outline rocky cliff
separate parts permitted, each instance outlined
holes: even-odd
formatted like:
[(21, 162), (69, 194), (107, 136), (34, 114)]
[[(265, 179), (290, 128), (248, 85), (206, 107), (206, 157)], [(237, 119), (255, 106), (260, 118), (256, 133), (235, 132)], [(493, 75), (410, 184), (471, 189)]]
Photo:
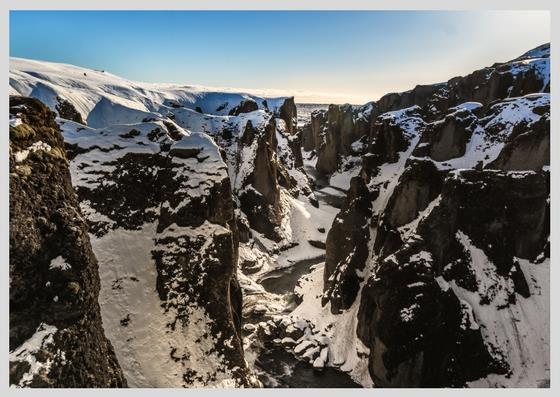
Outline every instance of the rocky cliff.
[[(237, 279), (238, 236), (230, 181), (220, 149), (208, 135), (186, 131), (173, 121), (161, 119), (132, 125), (115, 125), (95, 130), (66, 120), (60, 121), (72, 158), (71, 169), (81, 206), (90, 223), (94, 247), (102, 264), (107, 268), (101, 271), (105, 284), (112, 286), (102, 298), (107, 301), (102, 310), (108, 323), (110, 339), (114, 340), (126, 375), (134, 380), (134, 386), (198, 386), (213, 385), (250, 386), (255, 383), (245, 363), (241, 338), (241, 292)], [(142, 325), (152, 322), (153, 332), (145, 333)], [(144, 349), (151, 345), (155, 355), (150, 357)], [(145, 305), (135, 301), (145, 293)], [(162, 373), (172, 374), (167, 381)]]
[(281, 337), (294, 337), (293, 351), (300, 358), (311, 357), (313, 364), (330, 365), (351, 373), (361, 384), (384, 387), (499, 386), (547, 386), (549, 377), (549, 298), (550, 146), (549, 45), (543, 45), (515, 59), (437, 85), (421, 86), (404, 93), (386, 95), (372, 105), (367, 130), (355, 136), (356, 127), (335, 129), (340, 119), (329, 118), (329, 112), (316, 112), (303, 137), (304, 149), (318, 151), (317, 169), (328, 159), (329, 167), (321, 171), (337, 173), (357, 156), (340, 142), (349, 136), (362, 151), (358, 168), (346, 175), (352, 176), (345, 201), (328, 234), (325, 266), (305, 278), (301, 305), (286, 320), (268, 325)]
[(91, 246), (86, 222), (79, 207), (78, 200), (72, 186), (64, 143), (53, 113), (35, 98), (10, 97), (10, 379), (10, 384), (20, 387), (123, 387), (127, 385), (111, 343), (105, 336), (98, 300), (100, 285), (97, 260)]
[(370, 116), (373, 110), (373, 103), (362, 106), (342, 105), (330, 105), (327, 110), (312, 112), (310, 124), (302, 127), (300, 134), (302, 135), (302, 146), (304, 150), (309, 151), (314, 150), (317, 154), (316, 170), (325, 174), (332, 174), (341, 166), (343, 158), (352, 155), (358, 155), (362, 153), (362, 145), (358, 140), (369, 132)]
[[(546, 275), (548, 271), (549, 195), (550, 110), (547, 75), (537, 74), (549, 60), (540, 53), (536, 59), (525, 56), (506, 64), (496, 65), (488, 70), (484, 83), (476, 78), (481, 72), (450, 81), (446, 93), (440, 88), (428, 101), (417, 92), (408, 99), (406, 93), (401, 99), (413, 108), (382, 113), (372, 122), (369, 153), (364, 159), (361, 173), (352, 184), (369, 187), (357, 195), (351, 189), (347, 205), (339, 215), (341, 227), (331, 229), (328, 242), (338, 249), (344, 241), (356, 241), (354, 247), (346, 247), (343, 255), (331, 255), (327, 246), (325, 300), (330, 300), (332, 312), (359, 304), (357, 335), (369, 350), (369, 373), (377, 386), (462, 386), (470, 382), (492, 385), (546, 385), (547, 349), (540, 344), (548, 342), (548, 315), (536, 316), (530, 312), (542, 308), (547, 298)], [(341, 230), (363, 224), (369, 219), (370, 252), (367, 260), (364, 251), (368, 244)], [(413, 130), (417, 137), (402, 145), (389, 142), (404, 142), (405, 130)], [(397, 164), (402, 168), (388, 178), (385, 169)], [(383, 98), (378, 108), (401, 106), (385, 104)], [(394, 127), (387, 130), (387, 114)], [(475, 79), (479, 88), (469, 88)], [(357, 301), (360, 284), (363, 288)]]

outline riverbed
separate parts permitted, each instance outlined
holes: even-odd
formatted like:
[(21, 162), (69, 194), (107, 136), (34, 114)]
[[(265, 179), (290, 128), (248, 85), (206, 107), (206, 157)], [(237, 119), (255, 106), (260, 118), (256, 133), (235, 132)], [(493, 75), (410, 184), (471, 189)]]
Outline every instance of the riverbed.
[[(334, 368), (315, 369), (311, 364), (296, 359), (293, 354), (269, 341), (253, 340), (249, 350), (246, 354), (252, 356), (253, 368), (254, 372), (265, 387), (316, 388), (343, 388), (362, 387), (353, 381), (349, 375)], [(283, 303), (283, 310), (274, 314), (288, 315), (298, 306), (294, 292), (299, 279), (310, 273), (313, 267), (324, 262), (325, 258), (324, 249), (323, 254), (301, 260), (296, 261), (290, 266), (275, 268), (260, 276), (258, 282), (267, 292), (279, 297)], [(314, 194), (319, 206), (327, 206), (337, 209), (342, 207), (345, 197), (345, 191), (330, 185), (327, 177), (317, 172), (312, 164), (307, 163), (305, 169), (309, 177), (313, 180)], [(247, 316), (244, 322), (256, 325), (266, 317), (258, 319), (253, 316)], [(324, 231), (326, 237), (328, 230)]]

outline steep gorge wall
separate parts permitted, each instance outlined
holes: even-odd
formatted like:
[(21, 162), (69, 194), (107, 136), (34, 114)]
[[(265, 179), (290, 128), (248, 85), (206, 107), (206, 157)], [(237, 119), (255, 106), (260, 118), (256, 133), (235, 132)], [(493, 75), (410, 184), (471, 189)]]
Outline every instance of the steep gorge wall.
[[(397, 98), (392, 95), (376, 103), (376, 109), (391, 110), (372, 118), (368, 152), (363, 158), (360, 175), (354, 178), (344, 206), (328, 235), (323, 304), (328, 304), (334, 314), (359, 304), (357, 335), (369, 349), (369, 372), (376, 386), (463, 386), (471, 382), (482, 385), (544, 385), (548, 360), (548, 320), (549, 218), (550, 106), (548, 93), (549, 75), (538, 73), (548, 57), (536, 59), (521, 57), (522, 71), (517, 60), (452, 81), (434, 91), (416, 89)], [(545, 310), (541, 316), (528, 314)], [(405, 105), (412, 106), (407, 109), (394, 110)]]
[(110, 341), (105, 337), (98, 300), (100, 286), (97, 260), (92, 250), (85, 221), (78, 205), (78, 200), (72, 186), (64, 143), (52, 112), (38, 100), (20, 97), (10, 97), (10, 384), (23, 387), (126, 387), (127, 384)]

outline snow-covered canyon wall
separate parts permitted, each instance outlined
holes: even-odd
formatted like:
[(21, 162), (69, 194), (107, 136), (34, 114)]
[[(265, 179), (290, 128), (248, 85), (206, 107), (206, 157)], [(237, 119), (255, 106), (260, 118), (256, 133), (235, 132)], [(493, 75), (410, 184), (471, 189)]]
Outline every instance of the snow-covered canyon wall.
[[(279, 328), (290, 326), (323, 331), (326, 363), (350, 371), (359, 382), (379, 386), (547, 386), (549, 374), (549, 255), (550, 72), (549, 45), (543, 45), (512, 61), (486, 68), (443, 84), (421, 86), (404, 93), (386, 95), (367, 109), (345, 106), (313, 114), (310, 126), (302, 126), (303, 142), (317, 157), (317, 169), (322, 170), (327, 155), (332, 183), (345, 175), (350, 182), (345, 205), (337, 216), (327, 238), (327, 255), (322, 279), (310, 281), (323, 289), (319, 302), (311, 296)], [(343, 350), (338, 344), (347, 343), (348, 338), (357, 338), (351, 349)], [(369, 117), (368, 129), (362, 126), (364, 115)], [(342, 111), (349, 115), (342, 119), (333, 116)], [(367, 361), (368, 371), (355, 364)], [(305, 347), (316, 346), (309, 337)], [(300, 355), (307, 350), (297, 345)], [(344, 137), (355, 140), (344, 144)]]
[(129, 385), (135, 387), (215, 386), (220, 387), (255, 386), (259, 384), (244, 360), (241, 330), (242, 291), (238, 279), (239, 245), (248, 241), (252, 233), (258, 234), (267, 245), (288, 245), (283, 225), (289, 207), (282, 197), (310, 193), (302, 167), (299, 143), (295, 135), (296, 111), (293, 98), (261, 98), (245, 94), (211, 91), (203, 88), (135, 83), (104, 72), (57, 64), (12, 58), (10, 80), (11, 93), (40, 99), (51, 108), (64, 138), (73, 185), (78, 195), (80, 211), (87, 220), (93, 251), (98, 260), (101, 285), (99, 300), (105, 333), (115, 346), (115, 352)]

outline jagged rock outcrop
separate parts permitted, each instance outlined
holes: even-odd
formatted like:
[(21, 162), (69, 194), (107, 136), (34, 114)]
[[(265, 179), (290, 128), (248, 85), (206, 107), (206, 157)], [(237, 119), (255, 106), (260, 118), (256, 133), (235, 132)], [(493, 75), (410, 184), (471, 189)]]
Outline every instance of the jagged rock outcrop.
[(368, 242), (370, 237), (369, 226), (372, 213), (371, 204), (378, 192), (370, 192), (361, 177), (353, 177), (344, 205), (341, 211), (336, 217), (328, 234), (326, 244), (327, 251), (324, 272), (324, 294), (322, 300), (323, 305), (330, 301), (332, 313), (337, 313), (350, 307), (356, 298), (360, 285), (363, 279), (359, 274), (364, 268), (369, 252)]
[(286, 132), (291, 135), (295, 134), (297, 129), (297, 109), (295, 103), (294, 97), (288, 97), (283, 99), (282, 103), (279, 107), (276, 116), (284, 121), (286, 126)]
[[(389, 175), (384, 175), (379, 168), (384, 164), (397, 164), (403, 151), (411, 151), (424, 125), (419, 112), (420, 108), (415, 106), (407, 110), (386, 113), (376, 119), (369, 144), (370, 150), (362, 159), (362, 168), (359, 176), (352, 179), (344, 206), (335, 219), (327, 237), (326, 258), (324, 273), (324, 293), (321, 304), (330, 303), (331, 313), (337, 313), (354, 305), (360, 284), (364, 281), (362, 273), (369, 254), (371, 233), (370, 228), (376, 225), (381, 214), (373, 212), (373, 204), (381, 195), (385, 196)], [(392, 203), (400, 211), (399, 207), (414, 206), (418, 199), (414, 199), (411, 203), (406, 202), (408, 195), (404, 203)], [(395, 215), (386, 222), (402, 222)], [(389, 227), (380, 222), (380, 229)]]
[(303, 149), (306, 151), (318, 150), (320, 146), (321, 142), (321, 137), (326, 133), (327, 111), (319, 111), (311, 113), (311, 118), (310, 122), (302, 127), (302, 139)]
[(241, 310), (244, 305), (240, 284), (245, 277), (237, 273), (238, 249), (250, 254), (241, 257), (246, 272), (257, 271), (281, 251), (298, 245), (288, 224), (297, 196), (312, 193), (303, 167), (294, 98), (260, 98), (249, 94), (217, 92), (186, 86), (153, 86), (126, 80), (72, 66), (12, 58), (10, 74), (11, 92), (42, 98), (51, 109), (57, 111), (69, 155), (72, 180), (79, 197), (80, 208), (88, 222), (91, 242), (100, 264), (101, 290), (99, 300), (107, 337), (112, 341), (129, 385), (134, 387), (247, 386), (259, 385), (245, 361), (242, 343)]
[(506, 144), (496, 159), (486, 167), (493, 169), (510, 170), (532, 170), (537, 171), (550, 164), (550, 120), (547, 118), (542, 118), (525, 131), (520, 128), (519, 134), (514, 131), (510, 140)]
[(467, 145), (478, 125), (478, 118), (472, 113), (471, 109), (466, 109), (462, 108), (450, 113), (441, 120), (435, 123), (430, 123), (419, 144), (413, 154), (419, 157), (428, 156), (437, 161), (443, 161), (464, 156), (466, 151)]
[[(354, 142), (369, 132), (369, 115), (371, 114), (373, 105), (367, 104), (361, 107), (357, 107), (350, 105), (330, 105), (327, 111), (312, 115), (310, 136), (304, 139), (309, 143), (314, 142), (318, 157), (316, 167), (318, 171), (327, 174), (331, 174), (337, 169), (340, 164), (340, 156), (346, 156), (352, 154), (360, 154), (360, 148), (353, 147)], [(321, 120), (326, 120), (325, 124), (321, 123)]]
[[(254, 277), (288, 250), (304, 238), (312, 250), (323, 246), (314, 228), (292, 230), (294, 218), (317, 209), (292, 200), (297, 195), (310, 193), (299, 146), (317, 153), (317, 168), (321, 173), (352, 176), (346, 200), (327, 237), (325, 265), (317, 264), (297, 284), (296, 302), (302, 303), (291, 315), (273, 319), (252, 329), (265, 334), (275, 346), (287, 346), (301, 359), (318, 368), (333, 366), (349, 372), (365, 386), (546, 386), (549, 378), (549, 350), (550, 94), (549, 46), (542, 46), (516, 59), (437, 84), (389, 95), (362, 107), (342, 105), (314, 114), (310, 125), (297, 132), (294, 98), (258, 98), (242, 94), (223, 94), (172, 87), (156, 94), (149, 88), (115, 79), (110, 91), (121, 91), (135, 106), (96, 86), (85, 102), (73, 100), (68, 78), (49, 74), (53, 83), (45, 86), (42, 73), (29, 73), (25, 63), (13, 73), (12, 88), (20, 93), (44, 98), (54, 110), (61, 85), (75, 112), (87, 118), (89, 126), (80, 125), (68, 105), (57, 108), (68, 149), (72, 178), (80, 199), (80, 208), (90, 224), (91, 243), (100, 263), (101, 289), (99, 299), (105, 330), (131, 386), (253, 386), (257, 384), (243, 357), (241, 311), (243, 304), (239, 279), (250, 292), (271, 301), (251, 309), (256, 318), (278, 303), (276, 297), (236, 271), (238, 251), (243, 251), (242, 267)], [(58, 333), (47, 323), (40, 326), (16, 325), (13, 332), (34, 332), (47, 353)], [(33, 144), (11, 155), (11, 162), (21, 162), (52, 151), (51, 146)], [(67, 357), (53, 350), (46, 360), (50, 368)], [(14, 366), (12, 374), (27, 383), (25, 363)], [(30, 177), (32, 169), (18, 163), (17, 175)], [(55, 257), (54, 268), (64, 268), (69, 264)], [(82, 291), (80, 284), (67, 287), (72, 295)]]
[(275, 228), (279, 225), (281, 219), (280, 196), (278, 181), (278, 167), (275, 149), (277, 145), (275, 121), (272, 117), (263, 129), (255, 129), (250, 121), (248, 121), (240, 141), (241, 145), (240, 155), (245, 156), (245, 150), (250, 159), (242, 158), (238, 161), (241, 167), (246, 167), (241, 170), (242, 183), (239, 198), (242, 210), (246, 215), (250, 225), (256, 230), (275, 240), (280, 238)]
[(550, 44), (544, 44), (513, 60), (503, 63), (497, 63), (492, 66), (478, 70), (466, 76), (455, 77), (444, 83), (425, 86), (417, 86), (412, 90), (401, 93), (388, 94), (376, 102), (377, 114), (409, 107), (416, 105), (423, 107), (429, 112), (438, 113), (445, 112), (450, 108), (469, 101), (478, 102), (486, 106), (496, 100), (521, 96), (537, 92), (550, 92)]
[(399, 93), (390, 93), (385, 95), (375, 102), (376, 108), (376, 115), (382, 114), (386, 112), (408, 108), (414, 106), (425, 107), (428, 103), (438, 91), (445, 87), (445, 83), (441, 84), (427, 85), (417, 85), (414, 89)]
[(384, 257), (392, 253), (403, 244), (398, 228), (404, 227), (418, 217), (436, 197), (440, 194), (445, 173), (437, 169), (431, 161), (409, 160), (403, 172), (398, 181), (393, 193), (389, 199), (379, 222), (374, 246), (374, 250)]
[(311, 151), (315, 149), (315, 138), (312, 131), (311, 122), (305, 124), (299, 128), (298, 133), (300, 137), (301, 144), (301, 148), (306, 151)]
[(408, 148), (410, 144), (409, 140), (406, 135), (407, 123), (401, 123), (402, 116), (412, 121), (421, 119), (420, 108), (415, 106), (406, 109), (404, 112), (388, 113), (377, 117), (373, 123), (368, 139), (368, 152), (364, 155), (368, 157), (368, 164), (362, 168), (372, 170), (386, 162), (390, 163), (394, 163), (398, 161), (400, 153)]
[(58, 113), (59, 117), (77, 122), (77, 123), (84, 124), (82, 116), (70, 102), (57, 96), (58, 103), (55, 108)]
[(78, 200), (72, 186), (64, 144), (53, 112), (35, 98), (10, 97), (10, 383), (15, 387), (123, 387), (127, 385), (111, 343), (105, 336), (98, 301), (100, 286), (97, 261), (89, 240), (86, 223), (78, 206)]
[[(422, 108), (427, 121), (440, 120), (442, 114), (455, 107), (469, 101), (489, 108), (495, 101), (507, 98), (513, 98), (539, 92), (550, 93), (550, 61), (549, 57), (550, 45), (544, 44), (509, 62), (497, 63), (492, 66), (478, 70), (464, 77), (455, 77), (444, 83), (429, 85), (420, 85), (406, 92), (386, 94), (377, 101), (360, 107), (330, 105), (329, 111), (315, 112), (309, 125), (301, 126), (302, 148), (307, 151), (316, 150), (318, 154), (317, 170), (327, 174), (333, 174), (343, 162), (343, 158), (353, 154), (363, 155), (358, 140), (363, 137), (376, 135), (376, 117), (382, 114), (415, 106)], [(468, 135), (460, 129), (473, 128), (468, 119), (461, 119), (457, 113), (438, 126), (434, 125), (434, 131), (430, 139), (431, 153), (439, 161), (460, 156), (465, 147)], [(357, 150), (352, 150), (351, 145), (355, 141)]]

